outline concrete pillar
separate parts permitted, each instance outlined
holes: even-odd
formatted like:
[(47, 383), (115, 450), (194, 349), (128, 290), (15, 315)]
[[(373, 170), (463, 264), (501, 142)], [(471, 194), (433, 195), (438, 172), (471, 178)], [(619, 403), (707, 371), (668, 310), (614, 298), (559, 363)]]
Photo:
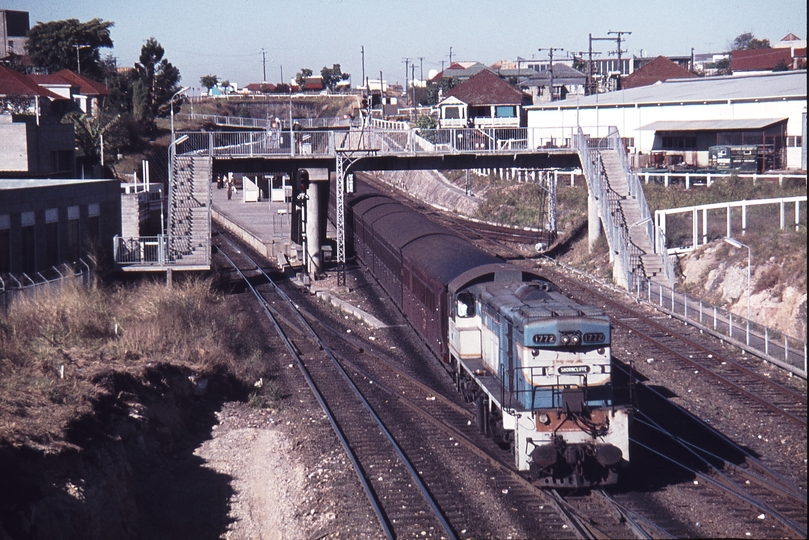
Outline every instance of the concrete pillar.
[(599, 214), (598, 202), (592, 194), (588, 190), (588, 252), (592, 254), (596, 242), (601, 234), (601, 222)]
[(309, 275), (316, 278), (324, 272), (324, 265), (321, 247), (325, 241), (325, 229), (329, 183), (329, 169), (318, 169), (308, 168), (310, 182), (310, 186), (307, 191), (306, 218), (305, 230), (306, 236), (306, 270)]

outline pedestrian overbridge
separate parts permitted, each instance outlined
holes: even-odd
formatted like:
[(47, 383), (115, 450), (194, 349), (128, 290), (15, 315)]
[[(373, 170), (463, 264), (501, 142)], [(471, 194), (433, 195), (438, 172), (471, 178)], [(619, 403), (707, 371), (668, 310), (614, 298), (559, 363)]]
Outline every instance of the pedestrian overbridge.
[[(640, 217), (649, 214), (636, 178), (625, 166), (607, 170), (601, 157), (604, 152), (625, 153), (616, 128), (611, 128), (608, 137), (591, 137), (587, 132), (598, 134), (598, 128), (564, 127), (522, 128), (516, 127), (488, 127), (437, 129), (410, 128), (408, 124), (390, 122), (383, 128), (368, 126), (346, 130), (317, 131), (272, 129), (249, 131), (182, 132), (174, 138), (170, 151), (172, 170), (169, 192), (169, 242), (157, 241), (163, 267), (177, 264), (184, 257), (198, 266), (199, 254), (209, 259), (207, 248), (198, 247), (197, 239), (210, 231), (210, 214), (201, 191), (209, 190), (213, 175), (236, 171), (247, 173), (284, 173), (294, 179), (300, 169), (326, 170), (336, 176), (337, 263), (343, 269), (345, 258), (344, 196), (349, 175), (362, 171), (477, 169), (489, 170), (581, 168), (586, 176), (590, 197), (591, 244), (603, 223), (615, 261), (617, 283), (628, 287), (634, 276), (648, 277), (641, 261), (638, 234), (650, 236), (648, 244), (653, 245), (654, 229), (634, 227), (625, 216), (636, 214), (629, 207), (641, 204)], [(631, 184), (627, 193), (617, 193), (615, 175), (625, 175)], [(186, 238), (184, 255), (172, 254), (172, 246)], [(654, 273), (670, 276), (668, 268)], [(320, 242), (312, 242), (312, 249), (319, 249)], [(338, 282), (344, 274), (338, 271)]]

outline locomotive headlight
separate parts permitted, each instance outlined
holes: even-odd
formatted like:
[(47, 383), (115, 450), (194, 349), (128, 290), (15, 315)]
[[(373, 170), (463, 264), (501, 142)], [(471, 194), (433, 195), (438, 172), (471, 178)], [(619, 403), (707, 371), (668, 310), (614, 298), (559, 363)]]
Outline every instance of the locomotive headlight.
[(566, 335), (563, 335), (560, 340), (561, 345), (565, 346), (570, 344), (570, 336)]
[(603, 355), (605, 354), (605, 348), (602, 347), (597, 349), (598, 354)]
[(578, 345), (580, 342), (580, 337), (577, 335), (572, 335), (570, 340), (572, 345)]
[(550, 423), (550, 419), (548, 415), (545, 413), (541, 413), (538, 417), (539, 422), (545, 425), (547, 425)]

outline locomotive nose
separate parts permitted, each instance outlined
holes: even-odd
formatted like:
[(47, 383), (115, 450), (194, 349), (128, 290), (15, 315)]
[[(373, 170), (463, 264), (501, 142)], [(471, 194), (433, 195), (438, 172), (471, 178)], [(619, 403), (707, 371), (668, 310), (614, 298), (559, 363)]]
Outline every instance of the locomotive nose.
[(618, 447), (608, 444), (599, 447), (596, 453), (596, 458), (599, 463), (606, 467), (613, 466), (620, 462), (622, 458), (622, 452)]

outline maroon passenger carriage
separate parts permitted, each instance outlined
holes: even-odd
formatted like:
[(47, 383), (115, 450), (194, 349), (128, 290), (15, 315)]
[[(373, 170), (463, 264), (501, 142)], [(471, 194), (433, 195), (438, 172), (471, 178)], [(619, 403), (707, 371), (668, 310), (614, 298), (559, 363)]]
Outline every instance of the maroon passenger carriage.
[(540, 485), (578, 487), (616, 483), (618, 470), (628, 464), (628, 409), (616, 406), (612, 399), (609, 319), (597, 308), (580, 305), (562, 295), (546, 279), (496, 258), (438, 225), (420, 213), (365, 184), (354, 181), (358, 191), (346, 197), (346, 236), (352, 238), (354, 251), (437, 357), (451, 366), (459, 389), (469, 401), (477, 401), (478, 428), (513, 450), (515, 466)]

